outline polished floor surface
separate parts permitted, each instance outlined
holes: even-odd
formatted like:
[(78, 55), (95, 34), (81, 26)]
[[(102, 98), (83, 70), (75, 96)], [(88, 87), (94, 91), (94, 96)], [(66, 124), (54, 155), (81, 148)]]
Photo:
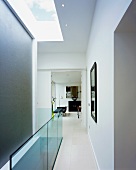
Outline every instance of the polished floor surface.
[(63, 116), (63, 140), (58, 154), (54, 168), (54, 170), (97, 170), (97, 167), (94, 156), (89, 139), (87, 133), (86, 129), (81, 125), (81, 118), (78, 119), (78, 118), (76, 113), (72, 113), (68, 116), (67, 114), (64, 118)]

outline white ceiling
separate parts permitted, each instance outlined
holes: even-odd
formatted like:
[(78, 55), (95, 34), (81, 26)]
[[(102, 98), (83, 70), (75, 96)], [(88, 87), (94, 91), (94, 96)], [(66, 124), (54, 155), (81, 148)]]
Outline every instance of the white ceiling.
[[(72, 52), (86, 52), (88, 42), (91, 26), (92, 19), (95, 6), (96, 0), (55, 0), (55, 3), (57, 12), (64, 41), (62, 42), (57, 42), (59, 41), (53, 42), (39, 42), (38, 45), (38, 53), (47, 53), (60, 52), (58, 53), (65, 52), (69, 53)], [(66, 6), (62, 7), (62, 5), (63, 4)], [(67, 28), (66, 26), (67, 23)]]
[(52, 81), (56, 83), (67, 84), (72, 84), (77, 83), (81, 84), (81, 72), (79, 71), (63, 71), (59, 72), (52, 72)]
[[(86, 51), (90, 33), (91, 25), (92, 20), (95, 6), (96, 0), (55, 0), (55, 3), (57, 12), (64, 41), (40, 42), (38, 44), (38, 53), (75, 53), (81, 53), (79, 52), (85, 53)], [(59, 72), (53, 72), (52, 75), (52, 80), (57, 83), (63, 83), (67, 84), (72, 83), (81, 83), (81, 72), (79, 71), (71, 71), (65, 72), (67, 71), (61, 72), (63, 71)], [(62, 7), (62, 4), (64, 4), (64, 7)], [(67, 28), (66, 26), (67, 23)]]

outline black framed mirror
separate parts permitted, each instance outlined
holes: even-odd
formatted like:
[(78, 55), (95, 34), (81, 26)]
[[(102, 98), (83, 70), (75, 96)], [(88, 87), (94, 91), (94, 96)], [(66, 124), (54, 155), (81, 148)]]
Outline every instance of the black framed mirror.
[(97, 66), (96, 62), (95, 62), (92, 67), (90, 71), (90, 82), (91, 96), (91, 116), (97, 124)]

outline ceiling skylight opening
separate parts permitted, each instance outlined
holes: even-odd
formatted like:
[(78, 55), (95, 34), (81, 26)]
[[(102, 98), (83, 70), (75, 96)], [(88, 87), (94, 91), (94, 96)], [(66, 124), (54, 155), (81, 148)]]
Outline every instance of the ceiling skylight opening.
[(56, 10), (54, 2), (54, 0), (24, 0), (27, 5), (38, 22), (39, 21), (57, 21), (58, 19)]
[(34, 35), (34, 36), (37, 40), (38, 41), (63, 41), (63, 38), (61, 30), (57, 13), (55, 5), (54, 0), (7, 0), (19, 16), (20, 18), (28, 28)]

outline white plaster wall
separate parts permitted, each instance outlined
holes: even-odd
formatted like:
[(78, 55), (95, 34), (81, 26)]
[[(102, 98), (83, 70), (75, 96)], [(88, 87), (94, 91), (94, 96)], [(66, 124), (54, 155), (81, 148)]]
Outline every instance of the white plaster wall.
[[(54, 82), (52, 82), (51, 87), (51, 92), (52, 102), (54, 97), (55, 99), (56, 97), (56, 83)], [(56, 108), (56, 98), (54, 103), (53, 101), (53, 112)]]
[(85, 69), (86, 67), (86, 57), (84, 53), (44, 53), (46, 54), (40, 53), (42, 54), (38, 54), (38, 69), (65, 69), (63, 70), (68, 69)]
[(32, 100), (33, 104), (32, 102), (33, 109), (32, 107), (33, 113), (33, 135), (36, 131), (36, 105), (37, 89), (37, 42), (34, 38), (33, 40), (32, 47)]
[(52, 101), (51, 96), (51, 71), (38, 71), (37, 78), (37, 104), (36, 108), (37, 106), (36, 113), (36, 130), (37, 130), (48, 121), (51, 117), (51, 99)]
[(87, 93), (86, 86), (87, 85), (86, 80), (86, 70), (83, 70), (81, 73), (81, 83), (82, 81), (81, 88), (81, 92), (82, 90), (81, 97), (81, 102), (82, 100), (81, 105), (82, 109), (81, 112), (82, 110), (81, 114), (82, 118), (81, 116), (82, 120), (82, 125), (85, 127), (87, 127), (87, 112), (86, 114), (87, 110), (86, 107), (87, 109), (87, 96), (85, 94)]
[(121, 19), (131, 1), (132, 0), (98, 0), (97, 2), (92, 25), (89, 43), (87, 53), (87, 103), (90, 104), (90, 70), (94, 62), (98, 63), (97, 64), (97, 93), (98, 97), (97, 102), (97, 108), (98, 120), (97, 125), (91, 117), (91, 108), (89, 105), (87, 110), (88, 114), (88, 131), (96, 158), (97, 164), (99, 169), (104, 170), (114, 170), (114, 31)]
[(37, 80), (37, 108), (51, 108), (51, 71), (38, 71)]
[(136, 134), (135, 136), (136, 132), (135, 133), (136, 127), (136, 32), (130, 33), (131, 32), (120, 33), (116, 32), (118, 33), (115, 33), (115, 70), (114, 74), (115, 78), (115, 157), (115, 169), (132, 169), (130, 170), (136, 169)]

